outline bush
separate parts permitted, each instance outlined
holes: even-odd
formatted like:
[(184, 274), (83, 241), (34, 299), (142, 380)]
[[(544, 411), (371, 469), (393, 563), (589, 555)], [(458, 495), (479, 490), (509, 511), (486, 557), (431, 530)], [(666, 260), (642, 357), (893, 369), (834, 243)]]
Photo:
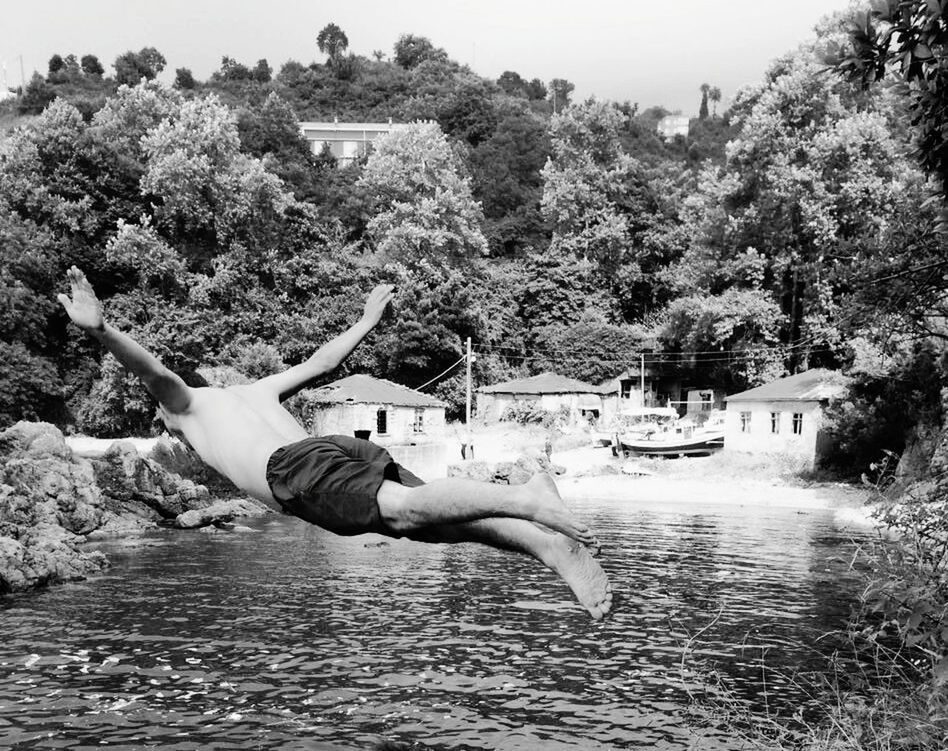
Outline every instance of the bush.
[(568, 407), (562, 406), (554, 411), (545, 410), (535, 402), (516, 401), (506, 408), (501, 415), (501, 421), (510, 422), (515, 422), (522, 425), (539, 425), (545, 428), (567, 425), (571, 419), (571, 412)]

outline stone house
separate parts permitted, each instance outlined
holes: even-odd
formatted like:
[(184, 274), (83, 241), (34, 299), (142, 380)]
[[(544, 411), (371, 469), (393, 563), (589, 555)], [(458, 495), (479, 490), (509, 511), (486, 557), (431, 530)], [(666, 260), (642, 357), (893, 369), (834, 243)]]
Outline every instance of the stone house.
[(443, 440), (445, 428), (445, 403), (428, 395), (398, 384), (366, 375), (352, 375), (308, 392), (309, 400), (316, 405), (309, 430), (317, 435), (342, 434), (370, 439), (380, 445), (422, 443)]
[(801, 465), (810, 468), (818, 466), (820, 457), (828, 445), (828, 437), (823, 430), (823, 412), (830, 400), (846, 392), (846, 378), (837, 372), (824, 369), (813, 369), (726, 397), (725, 430), (725, 450), (757, 454), (781, 455), (798, 460)]
[(569, 412), (572, 420), (591, 419), (601, 417), (603, 410), (603, 401), (601, 388), (597, 386), (551, 372), (547, 372), (536, 376), (499, 383), (477, 389), (477, 415), (488, 422), (498, 422), (507, 408), (519, 404), (529, 405), (548, 412), (555, 412), (565, 407)]

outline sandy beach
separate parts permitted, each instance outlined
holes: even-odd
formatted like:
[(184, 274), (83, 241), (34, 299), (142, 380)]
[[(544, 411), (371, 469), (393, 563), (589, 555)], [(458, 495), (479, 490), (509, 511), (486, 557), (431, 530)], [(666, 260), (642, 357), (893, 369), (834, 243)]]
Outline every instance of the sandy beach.
[[(839, 516), (857, 524), (869, 524), (865, 506), (867, 492), (862, 488), (842, 483), (806, 482), (778, 463), (726, 452), (706, 457), (689, 457), (674, 459), (623, 459), (612, 456), (610, 448), (593, 446), (589, 435), (584, 430), (553, 435), (551, 461), (558, 471), (557, 484), (566, 500), (601, 499), (623, 499), (630, 503), (707, 504), (747, 505), (806, 510), (834, 509)], [(491, 463), (516, 460), (520, 455), (542, 453), (551, 433), (538, 427), (501, 424), (489, 426), (475, 426), (472, 431), (476, 460)], [(115, 440), (70, 435), (65, 441), (76, 453), (86, 456), (100, 456)], [(159, 440), (153, 437), (120, 439), (131, 442), (141, 454), (148, 454)], [(456, 432), (462, 437), (465, 431), (461, 425)], [(460, 450), (448, 453), (459, 456)]]

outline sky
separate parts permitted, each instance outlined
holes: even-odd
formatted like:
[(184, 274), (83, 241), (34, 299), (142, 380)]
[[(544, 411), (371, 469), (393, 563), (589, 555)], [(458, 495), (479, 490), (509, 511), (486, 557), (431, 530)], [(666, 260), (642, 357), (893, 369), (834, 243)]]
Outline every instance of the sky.
[(207, 79), (226, 55), (250, 66), (265, 57), (276, 72), (289, 58), (304, 63), (324, 60), (315, 43), (319, 30), (332, 21), (346, 32), (350, 51), (369, 57), (375, 49), (390, 55), (400, 34), (423, 35), (481, 76), (495, 79), (507, 69), (530, 79), (564, 78), (576, 84), (574, 99), (590, 97), (638, 103), (641, 108), (657, 105), (692, 116), (697, 113), (702, 82), (721, 88), (725, 105), (741, 86), (759, 82), (770, 61), (805, 41), (822, 15), (848, 7), (852, 0), (589, 0), (568, 3), (557, 0), (370, 0), (339, 2), (284, 0), (100, 0), (31, 2), (0, 0), (0, 85), (17, 86), (21, 79), (21, 64), (27, 80), (35, 69), (45, 74), (51, 54), (96, 54), (111, 75), (111, 62), (123, 52), (153, 45), (168, 59), (162, 79), (170, 82), (177, 67), (189, 67), (197, 79)]

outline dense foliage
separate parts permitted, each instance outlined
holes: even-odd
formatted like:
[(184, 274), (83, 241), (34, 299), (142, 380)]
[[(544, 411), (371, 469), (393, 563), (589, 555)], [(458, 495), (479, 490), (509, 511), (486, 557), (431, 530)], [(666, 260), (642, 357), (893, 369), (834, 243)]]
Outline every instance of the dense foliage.
[[(380, 279), (399, 285), (391, 320), (345, 366), (417, 386), (448, 370), (428, 388), (458, 407), (462, 402), (461, 383), (452, 367), (470, 335), (480, 353), (474, 374), (481, 381), (550, 370), (598, 382), (617, 376), (647, 351), (682, 383), (736, 390), (812, 365), (849, 366), (856, 338), (875, 342), (883, 331), (916, 329), (928, 311), (921, 296), (905, 307), (910, 264), (938, 254), (932, 211), (923, 204), (932, 185), (907, 154), (906, 102), (889, 89), (865, 89), (822, 70), (827, 51), (846, 42), (844, 17), (825, 22), (813, 42), (775, 62), (761, 83), (743, 90), (719, 116), (720, 90), (706, 83), (699, 88), (705, 105), (688, 138), (660, 139), (655, 128), (665, 109), (599, 101), (571, 102), (574, 86), (561, 77), (546, 84), (511, 70), (485, 81), (424, 37), (407, 34), (396, 40), (391, 54), (356, 55), (344, 30), (330, 23), (313, 38), (323, 62), (245, 63), (226, 56), (206, 82), (179, 68), (172, 89), (154, 82), (166, 62), (154, 47), (124, 53), (114, 60), (112, 77), (94, 55), (53, 56), (46, 76), (36, 75), (15, 106), (33, 117), (8, 133), (0, 146), (0, 299), (6, 312), (0, 345), (17, 368), (6, 369), (0, 421), (37, 416), (102, 434), (148, 429), (152, 412), (145, 396), (88, 342), (69, 330), (51, 298), (69, 264), (83, 266), (105, 299), (111, 316), (178, 370), (231, 367), (251, 376), (298, 362), (355, 318), (361, 294)], [(299, 134), (298, 121), (330, 119), (416, 121), (379, 140), (369, 157), (341, 167), (328, 152), (314, 154)]]

